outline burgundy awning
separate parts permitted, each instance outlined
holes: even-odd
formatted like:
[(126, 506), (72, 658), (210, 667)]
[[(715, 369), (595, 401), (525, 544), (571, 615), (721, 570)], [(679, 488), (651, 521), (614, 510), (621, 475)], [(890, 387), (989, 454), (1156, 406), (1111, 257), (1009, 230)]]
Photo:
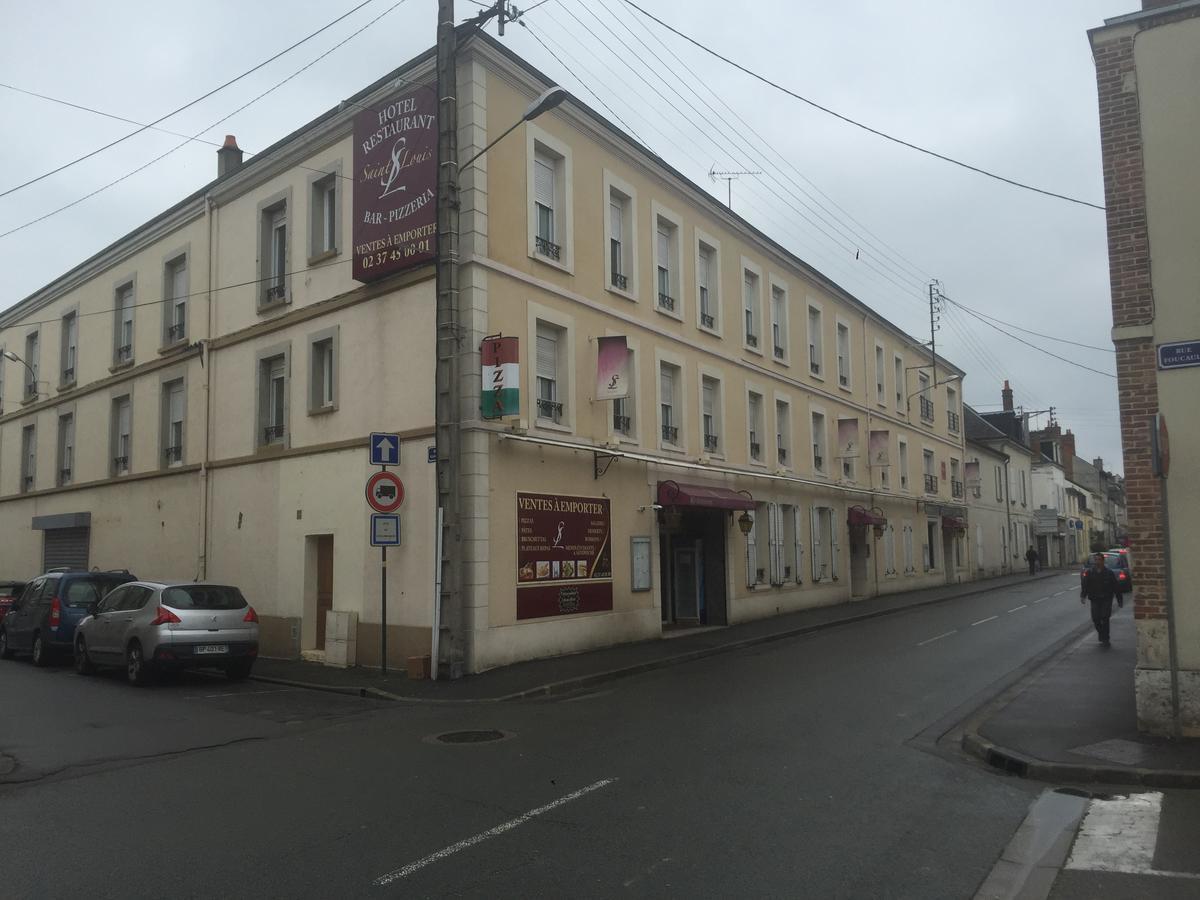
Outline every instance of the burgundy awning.
[(852, 526), (884, 526), (888, 523), (885, 517), (874, 513), (861, 507), (850, 507), (848, 510), (848, 524)]
[(950, 516), (942, 516), (942, 525), (943, 529), (956, 530), (966, 530), (967, 526), (966, 520), (962, 517)]
[(686, 506), (734, 510), (753, 510), (755, 506), (754, 501), (744, 494), (725, 488), (682, 483), (671, 481), (660, 481), (657, 490), (657, 502), (663, 506)]

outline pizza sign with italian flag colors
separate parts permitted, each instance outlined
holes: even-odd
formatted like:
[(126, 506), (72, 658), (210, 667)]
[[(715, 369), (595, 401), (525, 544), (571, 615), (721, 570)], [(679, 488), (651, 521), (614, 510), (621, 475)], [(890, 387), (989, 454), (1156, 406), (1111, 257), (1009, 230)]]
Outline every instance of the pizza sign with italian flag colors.
[(519, 415), (519, 343), (517, 337), (486, 337), (481, 344), (482, 385), (481, 390), (481, 415), (485, 420)]

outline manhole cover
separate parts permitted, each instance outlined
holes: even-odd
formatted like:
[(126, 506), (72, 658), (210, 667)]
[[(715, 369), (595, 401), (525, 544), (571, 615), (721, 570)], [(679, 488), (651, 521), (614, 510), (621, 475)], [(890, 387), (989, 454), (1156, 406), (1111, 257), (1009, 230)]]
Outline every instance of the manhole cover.
[(435, 736), (434, 740), (440, 743), (453, 744), (473, 744), (500, 741), (512, 737), (509, 733), (494, 729), (486, 729), (482, 730), (466, 730), (443, 733)]

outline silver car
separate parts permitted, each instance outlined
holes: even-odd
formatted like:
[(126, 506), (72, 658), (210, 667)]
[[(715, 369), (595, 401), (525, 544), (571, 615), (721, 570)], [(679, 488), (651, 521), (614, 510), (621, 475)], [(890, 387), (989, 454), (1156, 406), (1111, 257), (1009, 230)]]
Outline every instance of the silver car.
[(258, 616), (236, 586), (204, 583), (137, 581), (120, 585), (107, 594), (77, 626), (74, 646), (76, 667), (80, 674), (91, 674), (98, 667), (123, 667), (131, 684), (144, 684), (155, 671), (201, 666), (222, 668), (231, 680), (248, 678), (258, 652)]

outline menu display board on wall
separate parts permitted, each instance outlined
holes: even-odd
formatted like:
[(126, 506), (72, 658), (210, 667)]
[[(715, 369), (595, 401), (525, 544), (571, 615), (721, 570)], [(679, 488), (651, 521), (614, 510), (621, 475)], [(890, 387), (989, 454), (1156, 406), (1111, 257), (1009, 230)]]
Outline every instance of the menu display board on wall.
[(612, 586), (610, 502), (607, 498), (577, 497), (517, 492), (517, 620), (609, 610), (613, 609)]

